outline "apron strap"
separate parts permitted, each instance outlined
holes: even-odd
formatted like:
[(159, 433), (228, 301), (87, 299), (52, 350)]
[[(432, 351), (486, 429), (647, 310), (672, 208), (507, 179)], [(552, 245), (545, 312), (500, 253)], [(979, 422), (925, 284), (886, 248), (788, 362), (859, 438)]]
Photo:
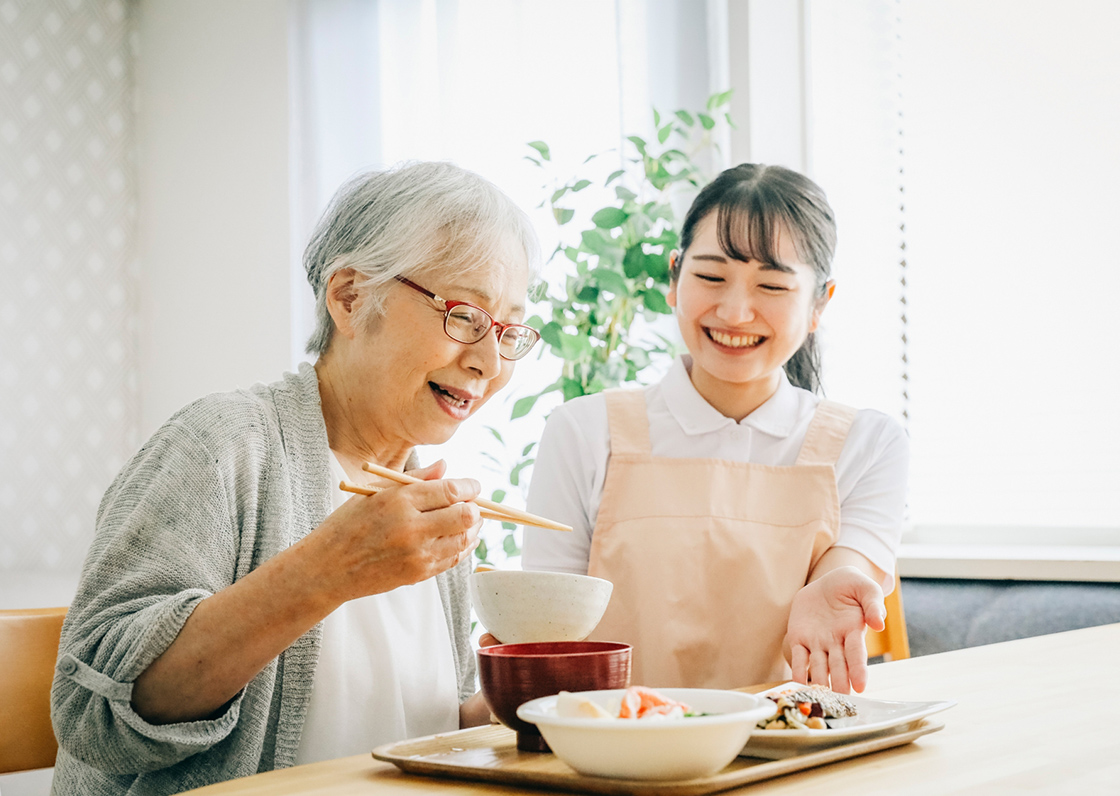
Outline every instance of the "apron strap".
[(812, 419), (796, 461), (796, 465), (824, 464), (835, 465), (857, 412), (854, 408), (830, 401), (824, 400), (819, 403)]
[(644, 389), (623, 389), (615, 388), (604, 391), (607, 408), (611, 455), (623, 454), (651, 456), (651, 443)]

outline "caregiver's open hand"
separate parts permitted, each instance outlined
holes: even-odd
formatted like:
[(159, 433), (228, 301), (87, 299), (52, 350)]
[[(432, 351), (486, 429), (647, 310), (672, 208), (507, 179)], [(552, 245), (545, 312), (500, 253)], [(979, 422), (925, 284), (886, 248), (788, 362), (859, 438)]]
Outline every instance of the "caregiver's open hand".
[(830, 571), (803, 587), (794, 598), (789, 617), (785, 645), (790, 657), (793, 678), (799, 682), (825, 685), (840, 693), (863, 690), (867, 681), (867, 656), (864, 634), (866, 626), (877, 631), (884, 628), (885, 609), (882, 589), (874, 580), (853, 566), (844, 566)]

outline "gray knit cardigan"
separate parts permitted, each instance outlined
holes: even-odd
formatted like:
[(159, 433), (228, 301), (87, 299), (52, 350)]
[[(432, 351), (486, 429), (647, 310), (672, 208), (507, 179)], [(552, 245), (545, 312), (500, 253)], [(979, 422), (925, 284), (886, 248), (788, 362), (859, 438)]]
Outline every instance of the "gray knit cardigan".
[[(255, 677), (218, 718), (158, 726), (148, 723), (130, 707), (132, 683), (172, 642), (199, 601), (239, 579), (316, 528), (331, 511), (328, 443), (314, 368), (305, 364), (279, 382), (202, 398), (174, 415), (123, 468), (104, 496), (98, 512), (95, 537), (85, 563), (78, 591), (64, 623), (51, 700), (53, 724), (60, 744), (52, 792), (57, 796), (104, 796), (124, 794), (170, 794), (293, 764), (309, 702), (321, 638), (321, 625), (310, 630)], [(456, 663), (461, 701), (475, 690), (475, 674), (466, 583), (470, 562), (437, 576)]]

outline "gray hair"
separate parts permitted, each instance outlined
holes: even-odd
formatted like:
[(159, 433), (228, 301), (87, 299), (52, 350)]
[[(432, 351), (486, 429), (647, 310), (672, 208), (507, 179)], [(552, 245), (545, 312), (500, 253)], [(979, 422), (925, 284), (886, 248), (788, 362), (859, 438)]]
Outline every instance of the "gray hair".
[(515, 254), (524, 256), (533, 283), (539, 268), (539, 242), (528, 218), (498, 187), (474, 173), (446, 162), (420, 162), (400, 165), (389, 170), (362, 173), (345, 183), (332, 199), (311, 238), (304, 255), (304, 265), (316, 300), (316, 327), (307, 344), (307, 353), (322, 355), (328, 348), (335, 328), (326, 306), (327, 285), (331, 276), (340, 269), (351, 268), (358, 272), (354, 287), (367, 293), (356, 321), (368, 325), (383, 312), (385, 292), (397, 276), (469, 272)]

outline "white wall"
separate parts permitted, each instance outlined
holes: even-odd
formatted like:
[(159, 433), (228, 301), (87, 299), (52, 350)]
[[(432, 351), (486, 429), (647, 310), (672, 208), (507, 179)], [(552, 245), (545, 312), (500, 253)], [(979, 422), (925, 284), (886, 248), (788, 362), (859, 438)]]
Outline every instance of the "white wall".
[(136, 90), (139, 206), (138, 231), (140, 269), (138, 329), (140, 360), (141, 439), (146, 437), (180, 406), (207, 393), (273, 380), (290, 367), (288, 9), (286, 0), (140, 0)]

